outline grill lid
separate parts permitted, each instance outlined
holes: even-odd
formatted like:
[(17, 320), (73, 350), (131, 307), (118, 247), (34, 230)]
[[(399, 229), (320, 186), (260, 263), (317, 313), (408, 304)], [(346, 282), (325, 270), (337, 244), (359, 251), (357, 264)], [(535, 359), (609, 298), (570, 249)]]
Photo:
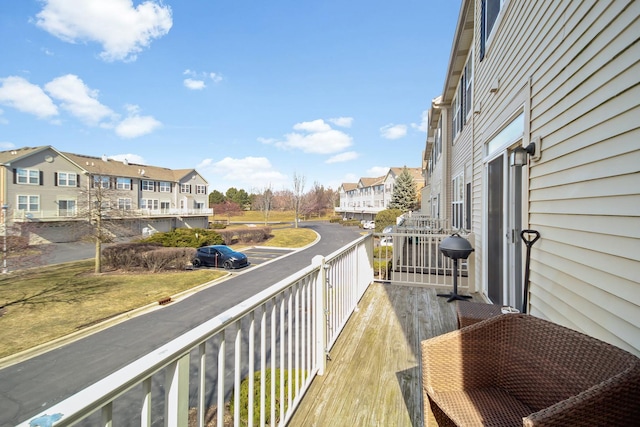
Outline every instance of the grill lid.
[(440, 250), (444, 256), (454, 259), (466, 259), (474, 250), (469, 241), (462, 237), (457, 233), (455, 233), (450, 236), (443, 239), (440, 245)]

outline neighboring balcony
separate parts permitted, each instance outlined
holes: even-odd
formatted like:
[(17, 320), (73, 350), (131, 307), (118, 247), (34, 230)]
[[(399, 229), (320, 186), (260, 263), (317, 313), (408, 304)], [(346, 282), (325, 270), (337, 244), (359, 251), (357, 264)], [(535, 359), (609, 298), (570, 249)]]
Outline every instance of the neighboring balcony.
[[(115, 218), (128, 218), (133, 217), (137, 218), (144, 217), (168, 217), (205, 216), (209, 216), (213, 214), (213, 209), (209, 208), (191, 209), (179, 209), (171, 208), (169, 209), (109, 209), (105, 211), (105, 216)], [(11, 219), (16, 222), (41, 221), (60, 221), (83, 220), (87, 217), (78, 214), (76, 210), (71, 210), (67, 209), (61, 210), (46, 210), (28, 211), (15, 209), (7, 214), (8, 219)]]

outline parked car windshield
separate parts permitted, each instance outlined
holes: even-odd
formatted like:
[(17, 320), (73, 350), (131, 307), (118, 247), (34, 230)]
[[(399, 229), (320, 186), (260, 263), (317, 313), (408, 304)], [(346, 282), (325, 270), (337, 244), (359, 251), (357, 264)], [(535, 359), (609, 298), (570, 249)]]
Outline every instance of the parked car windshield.
[(232, 249), (226, 246), (217, 247), (217, 249), (222, 253), (227, 255), (231, 255), (235, 252)]

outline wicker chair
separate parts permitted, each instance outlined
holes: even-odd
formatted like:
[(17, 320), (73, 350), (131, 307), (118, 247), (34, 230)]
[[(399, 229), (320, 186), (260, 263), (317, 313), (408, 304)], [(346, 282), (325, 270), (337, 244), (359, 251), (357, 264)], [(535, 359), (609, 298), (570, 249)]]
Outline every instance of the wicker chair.
[(533, 316), (520, 314), (509, 314), (495, 317), (458, 330), (422, 342), (423, 393), (426, 425), (431, 426), (434, 420), (441, 426), (621, 426), (636, 425), (640, 417), (640, 359), (624, 350), (583, 334)]

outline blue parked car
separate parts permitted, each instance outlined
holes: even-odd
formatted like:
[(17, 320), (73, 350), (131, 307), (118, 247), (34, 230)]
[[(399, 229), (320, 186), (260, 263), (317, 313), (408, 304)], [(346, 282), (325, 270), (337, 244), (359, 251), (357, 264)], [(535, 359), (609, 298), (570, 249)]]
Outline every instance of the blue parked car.
[(226, 269), (234, 269), (246, 267), (249, 263), (246, 255), (242, 253), (234, 251), (230, 247), (223, 245), (212, 245), (198, 248), (195, 257), (192, 261), (194, 267), (206, 266), (217, 267), (223, 267)]

